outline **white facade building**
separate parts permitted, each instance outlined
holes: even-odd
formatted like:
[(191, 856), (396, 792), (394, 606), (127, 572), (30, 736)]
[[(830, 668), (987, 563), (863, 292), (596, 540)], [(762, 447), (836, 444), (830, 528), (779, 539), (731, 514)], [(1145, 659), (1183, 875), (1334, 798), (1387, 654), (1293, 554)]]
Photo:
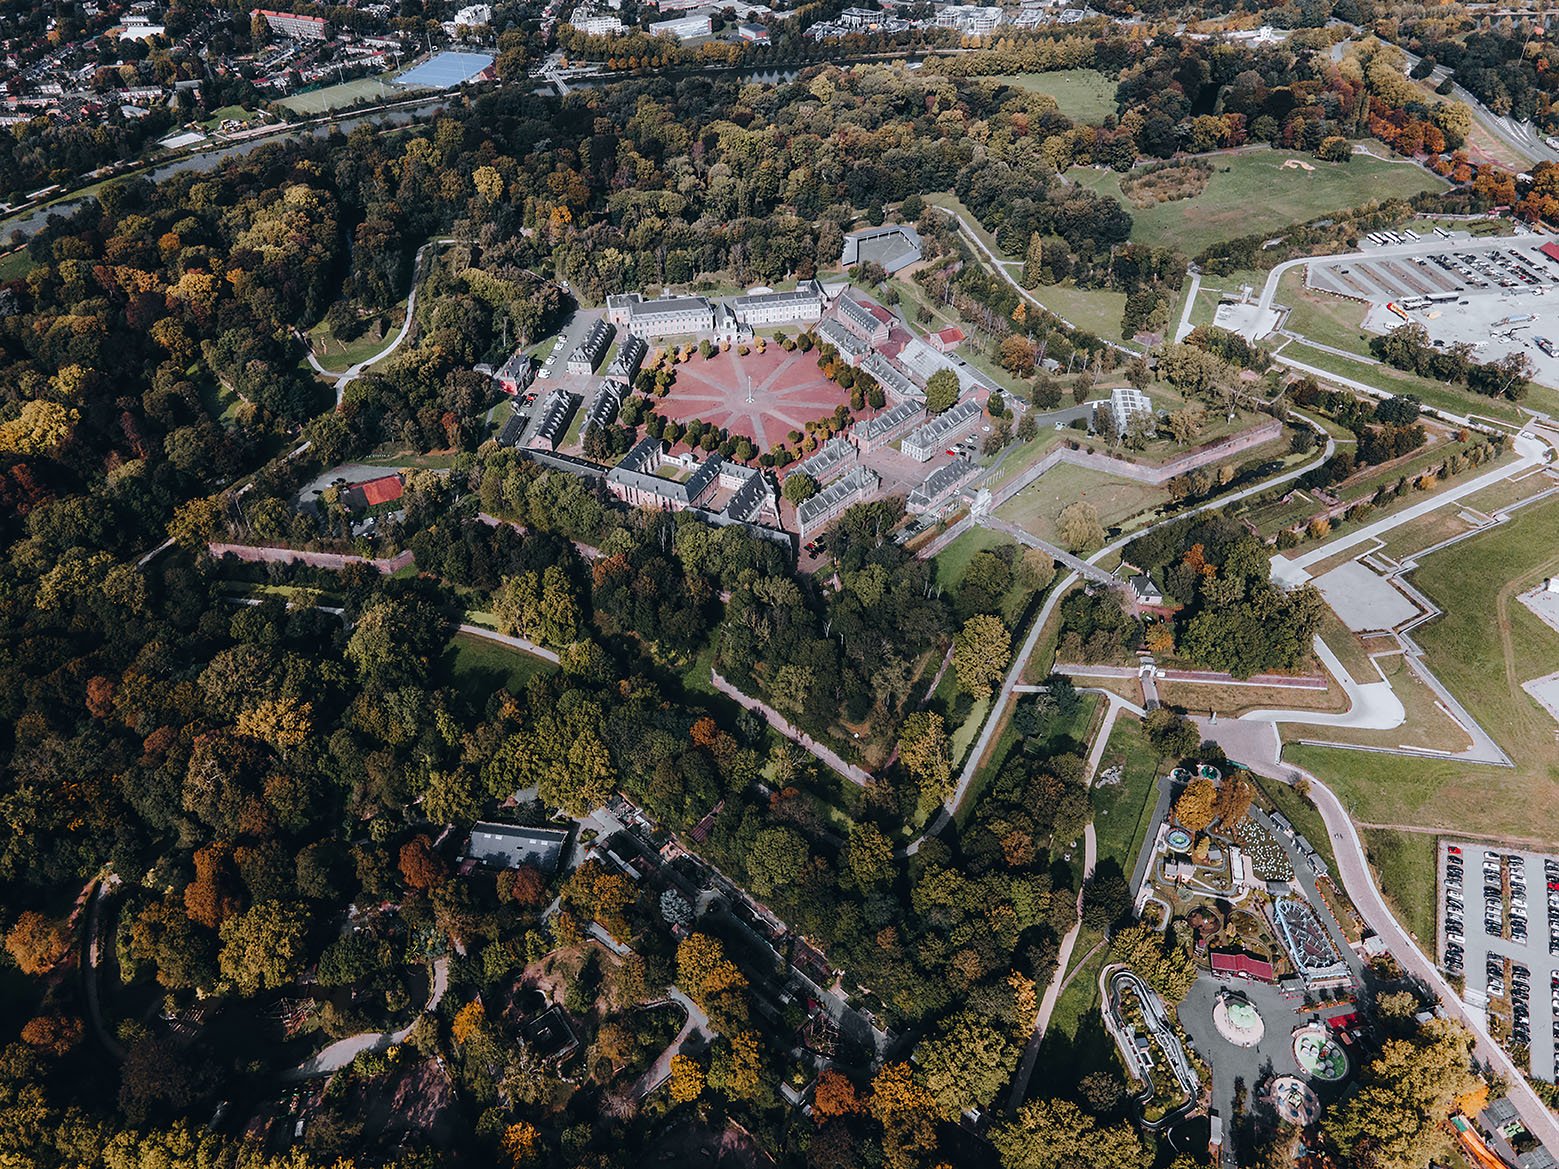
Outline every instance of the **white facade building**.
[(625, 32), (625, 27), (620, 17), (614, 14), (597, 12), (591, 9), (583, 8), (576, 9), (569, 19), (569, 23), (572, 28), (588, 35), (616, 35)]
[(649, 31), (652, 35), (673, 37), (680, 42), (712, 34), (712, 21), (710, 15), (688, 15), (652, 23), (649, 27)]
[(1155, 416), (1154, 406), (1148, 396), (1135, 388), (1121, 387), (1112, 390), (1108, 407), (1116, 432), (1123, 435), (1128, 433), (1133, 419), (1144, 414), (1150, 419)]
[(967, 36), (986, 36), (994, 32), (1003, 22), (1002, 8), (994, 6), (950, 6), (943, 9), (937, 14), (936, 23), (938, 27), (953, 29)]

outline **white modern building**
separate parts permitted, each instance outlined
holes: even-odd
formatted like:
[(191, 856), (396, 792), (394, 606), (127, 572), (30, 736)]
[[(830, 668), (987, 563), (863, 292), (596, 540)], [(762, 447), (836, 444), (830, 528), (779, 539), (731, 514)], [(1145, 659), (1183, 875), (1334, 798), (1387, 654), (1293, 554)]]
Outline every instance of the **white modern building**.
[(1145, 415), (1151, 420), (1156, 414), (1151, 400), (1146, 394), (1132, 387), (1121, 387), (1113, 389), (1107, 406), (1116, 432), (1123, 435), (1129, 431), (1132, 421), (1139, 416)]
[(712, 35), (712, 21), (710, 15), (686, 15), (652, 23), (649, 27), (649, 31), (652, 35), (673, 37), (680, 42)]
[(613, 13), (605, 13), (581, 6), (573, 12), (568, 22), (571, 27), (588, 35), (617, 35), (625, 32), (625, 27), (620, 17)]
[(456, 13), (453, 23), (458, 28), (468, 28), (491, 25), (492, 21), (492, 10), (489, 4), (473, 4), (462, 9)]
[(987, 36), (994, 32), (1003, 22), (1002, 8), (995, 6), (950, 6), (942, 9), (936, 16), (937, 27), (953, 29), (967, 36)]

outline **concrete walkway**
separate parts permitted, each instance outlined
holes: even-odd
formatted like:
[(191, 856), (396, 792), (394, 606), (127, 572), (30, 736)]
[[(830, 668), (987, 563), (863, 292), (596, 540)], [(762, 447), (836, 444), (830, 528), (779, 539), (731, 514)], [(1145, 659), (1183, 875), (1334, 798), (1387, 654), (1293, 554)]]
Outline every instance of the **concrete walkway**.
[(1176, 343), (1182, 342), (1193, 330), (1191, 318), (1196, 299), (1199, 294), (1201, 282), (1201, 271), (1193, 265), (1188, 268), (1190, 286), (1185, 301), (1181, 317), (1176, 330), (1174, 339)]
[[(696, 1053), (706, 1048), (713, 1038), (706, 1013), (674, 985), (668, 989), (666, 1002), (675, 1002), (686, 1011), (686, 1022), (670, 1043), (663, 1049), (649, 1069), (641, 1076), (634, 1088), (634, 1098), (642, 1100), (669, 1078), (671, 1059), (678, 1054)], [(689, 1042), (695, 1035), (698, 1041), (690, 1047)], [(663, 1004), (646, 1004), (651, 1007)]]
[(1312, 650), (1338, 682), (1350, 699), (1350, 709), (1342, 714), (1290, 709), (1257, 709), (1238, 716), (1242, 721), (1347, 727), (1365, 730), (1390, 730), (1406, 721), (1406, 710), (1387, 679), (1382, 675), (1379, 682), (1360, 683), (1353, 679), (1343, 664), (1318, 634), (1312, 638)]
[(820, 761), (859, 786), (866, 786), (873, 780), (870, 774), (858, 766), (846, 762), (832, 749), (816, 741), (792, 724), (773, 708), (739, 690), (716, 671), (711, 668), (711, 680), (716, 689), (735, 701), (745, 709), (761, 713), (773, 728), (805, 749)]
[(1551, 448), (1534, 436), (1523, 432), (1516, 436), (1513, 446), (1518, 457), (1515, 461), (1454, 485), (1422, 501), (1298, 555), (1291, 556), (1277, 555), (1272, 558), (1272, 579), (1290, 587), (1310, 580), (1309, 567), (1330, 559), (1345, 551), (1375, 539), (1399, 526), (1543, 463)]
[(332, 381), (336, 396), (336, 407), (340, 407), (346, 387), (358, 378), (369, 367), (393, 355), (411, 333), (415, 319), (415, 305), (420, 285), (420, 272), (424, 256), (429, 248), (455, 242), (451, 237), (427, 241), (415, 252), (411, 284), (405, 307), (405, 318), (399, 331), (387, 346), (375, 354), (356, 363), (343, 372), (326, 370), (316, 359), (306, 337), (299, 333), (299, 337), (304, 343), (308, 363), (316, 373)]
[[(1008, 1097), (1008, 1112), (1015, 1112), (1024, 1101), (1042, 1041), (1057, 1002), (1067, 980), (1068, 968), (1081, 927), (1081, 916), (1086, 886), (1094, 871), (1097, 859), (1097, 838), (1092, 820), (1085, 825), (1083, 874), (1076, 901), (1076, 919), (1061, 941), (1055, 972), (1041, 999), (1033, 1031), (1026, 1045)], [(1110, 738), (1118, 713), (1131, 705), (1118, 696), (1106, 693), (1108, 707), (1097, 733), (1085, 767), (1085, 781), (1090, 787)]]
[(531, 655), (554, 664), (559, 664), (560, 658), (556, 652), (523, 638), (502, 634), (494, 630), (468, 623), (458, 625), (458, 631), (476, 637), (491, 641)]
[(1017, 525), (987, 514), (979, 517), (976, 522), (982, 526), (1007, 535), (1022, 544), (1044, 551), (1054, 560), (1095, 582), (1109, 586), (1114, 586), (1120, 583), (1114, 576), (1052, 543), (1043, 540)]
[[(344, 1038), (329, 1045), (284, 1075), (283, 1080), (296, 1081), (332, 1073), (351, 1064), (358, 1056), (366, 1052), (381, 1050), (405, 1041), (415, 1025), (415, 1021), (398, 1030), (387, 1032), (366, 1032)], [(448, 956), (440, 956), (433, 961), (433, 984), (423, 1014), (435, 1012), (448, 987)]]

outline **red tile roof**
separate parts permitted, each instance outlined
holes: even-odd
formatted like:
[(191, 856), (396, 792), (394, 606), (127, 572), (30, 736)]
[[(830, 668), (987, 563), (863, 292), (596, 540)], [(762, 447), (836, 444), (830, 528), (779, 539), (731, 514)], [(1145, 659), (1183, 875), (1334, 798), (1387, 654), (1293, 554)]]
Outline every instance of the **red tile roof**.
[(1264, 982), (1271, 982), (1275, 980), (1275, 972), (1272, 962), (1241, 952), (1215, 951), (1210, 954), (1212, 972), (1216, 974), (1242, 975)]
[(374, 506), (395, 501), (403, 495), (403, 484), (400, 475), (389, 475), (359, 484), (366, 506)]
[(1543, 245), (1539, 250), (1546, 256), (1552, 260), (1559, 261), (1559, 245), (1552, 242)]
[(943, 344), (950, 347), (958, 344), (966, 339), (966, 334), (959, 328), (955, 326), (949, 326), (937, 332), (936, 336)]

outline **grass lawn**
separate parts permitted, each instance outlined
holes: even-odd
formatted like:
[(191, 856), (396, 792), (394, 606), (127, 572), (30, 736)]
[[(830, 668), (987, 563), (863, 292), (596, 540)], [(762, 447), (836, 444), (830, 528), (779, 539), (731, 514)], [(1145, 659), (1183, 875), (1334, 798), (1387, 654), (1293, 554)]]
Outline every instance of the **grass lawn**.
[(343, 83), (289, 96), (275, 103), (285, 109), (303, 115), (317, 115), (369, 101), (388, 101), (411, 95), (415, 91), (391, 85), (387, 75), (361, 78)]
[(372, 357), (386, 348), (400, 326), (402, 310), (398, 310), (391, 314), (388, 331), (385, 337), (376, 339), (368, 331), (351, 342), (343, 342), (336, 339), (327, 324), (322, 321), (307, 333), (311, 346), (322, 346), (322, 351), (316, 351), (315, 357), (325, 369), (338, 373), (344, 372), (352, 365)]
[(1071, 69), (1044, 73), (994, 76), (988, 79), (1027, 91), (1041, 93), (1053, 98), (1062, 112), (1075, 123), (1098, 126), (1107, 117), (1118, 113), (1115, 95), (1116, 83), (1093, 69)]
[(1064, 463), (1052, 468), (997, 511), (998, 515), (1047, 541), (1057, 541), (1056, 516), (1068, 504), (1079, 499), (1090, 503), (1097, 509), (1101, 522), (1107, 528), (1138, 514), (1155, 509), (1168, 501), (1168, 493), (1159, 488), (1114, 477), (1098, 470)]
[(1559, 754), (1554, 747), (1556, 723), (1520, 687), (1521, 682), (1551, 672), (1559, 655), (1559, 635), (1517, 602), (1516, 596), (1559, 568), (1559, 502), (1545, 502), (1517, 512), (1511, 522), (1431, 555), (1413, 575), (1413, 583), (1447, 611), (1414, 635), (1426, 652), (1426, 663), (1515, 761), (1514, 768), (1474, 767), (1455, 762), (1291, 746), (1285, 755), (1332, 785), (1359, 822), (1490, 833), (1549, 846), (1559, 845)]
[(1040, 285), (1030, 291), (1047, 309), (1078, 327), (1110, 340), (1119, 340), (1126, 303), (1126, 293), (1107, 290), (1081, 289), (1071, 285)]
[(530, 679), (556, 668), (544, 660), (473, 635), (457, 632), (441, 658), (440, 669), (451, 684), (476, 707), (484, 706), (488, 695), (500, 687), (508, 689), (512, 693), (522, 693)]
[[(946, 592), (955, 590), (972, 560), (978, 552), (1016, 545), (1009, 537), (982, 527), (975, 527), (957, 538), (932, 560), (936, 566), (938, 582)], [(1002, 598), (1001, 614), (1011, 628), (1017, 623), (1030, 596), (1029, 592), (1015, 582)]]
[(1361, 833), (1368, 857), (1400, 920), (1426, 950), (1431, 951), (1435, 940), (1437, 875), (1436, 868), (1436, 835), (1365, 829)]
[[(1260, 232), (1275, 232), (1285, 227), (1389, 197), (1407, 197), (1446, 186), (1441, 180), (1414, 166), (1357, 156), (1349, 163), (1324, 163), (1299, 152), (1254, 148), (1238, 154), (1213, 156), (1215, 171), (1202, 194), (1192, 199), (1163, 203), (1141, 210), (1133, 209), (1133, 240), (1161, 247), (1174, 247), (1191, 256), (1218, 242)], [(1089, 168), (1074, 168), (1068, 176), (1096, 191), (1115, 197), (1129, 207), (1120, 190), (1120, 174)], [(1315, 170), (1283, 169), (1284, 160), (1302, 160)]]
[(1123, 771), (1121, 783), (1093, 787), (1092, 792), (1098, 863), (1111, 859), (1130, 877), (1154, 801), (1159, 768), (1159, 756), (1146, 740), (1141, 721), (1123, 712), (1117, 719), (1100, 761), (1100, 772), (1119, 765)]
[(25, 277), (36, 265), (26, 248), (19, 248), (0, 258), (0, 280), (6, 281)]
[(1368, 357), (1368, 335), (1361, 326), (1368, 309), (1360, 303), (1306, 288), (1304, 270), (1296, 268), (1283, 274), (1279, 280), (1276, 302), (1291, 309), (1285, 328), (1313, 340)]
[[(1341, 356), (1297, 342), (1291, 342), (1281, 349), (1281, 355), (1330, 373), (1355, 380), (1393, 394), (1414, 393), (1428, 406), (1459, 414), (1493, 419), (1509, 423), (1518, 423), (1528, 417), (1515, 403), (1487, 398), (1442, 382), (1421, 377), (1381, 364)], [(1535, 386), (1526, 399), (1534, 408), (1549, 410), (1548, 397), (1559, 403), (1559, 393)]]

